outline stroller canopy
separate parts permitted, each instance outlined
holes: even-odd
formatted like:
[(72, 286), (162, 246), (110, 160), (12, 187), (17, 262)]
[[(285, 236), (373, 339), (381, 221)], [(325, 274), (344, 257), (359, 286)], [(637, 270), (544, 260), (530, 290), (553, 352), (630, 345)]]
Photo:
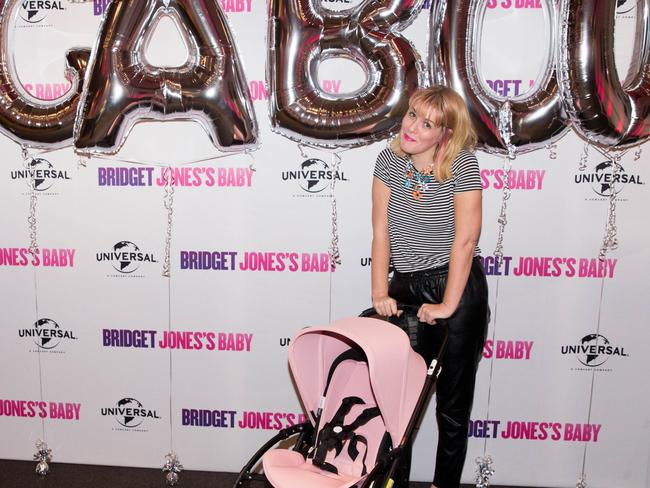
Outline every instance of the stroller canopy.
[(304, 329), (297, 334), (291, 342), (289, 348), (289, 363), (302, 403), (308, 412), (316, 412), (326, 385), (329, 371), (334, 360), (342, 353), (352, 347), (359, 347), (366, 354), (372, 391), (394, 445), (398, 444), (405, 431), (426, 379), (427, 367), (421, 356), (414, 352), (410, 346), (408, 336), (399, 328), (382, 320), (370, 318), (353, 317), (339, 320), (326, 327), (312, 327)]

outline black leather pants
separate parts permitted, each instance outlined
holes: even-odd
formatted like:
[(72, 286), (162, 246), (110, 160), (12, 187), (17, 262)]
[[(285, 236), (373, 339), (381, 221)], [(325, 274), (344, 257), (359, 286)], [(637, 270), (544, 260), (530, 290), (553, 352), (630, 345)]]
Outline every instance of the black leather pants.
[[(469, 277), (459, 305), (455, 313), (446, 320), (449, 330), (447, 349), (443, 359), (441, 372), (436, 385), (437, 406), (436, 411), (439, 435), (433, 484), (440, 488), (458, 488), (466, 455), (468, 436), (468, 427), (474, 393), (476, 371), (482, 354), (489, 319), (488, 292), (486, 278), (478, 257), (473, 259)], [(396, 273), (389, 284), (389, 296), (404, 304), (418, 306), (424, 303), (438, 303), (442, 301), (447, 280), (448, 267), (410, 273)], [(421, 334), (413, 346), (428, 362), (435, 353), (426, 342), (426, 334)], [(404, 486), (404, 475), (408, 476), (411, 463), (407, 463), (396, 477), (397, 484)]]

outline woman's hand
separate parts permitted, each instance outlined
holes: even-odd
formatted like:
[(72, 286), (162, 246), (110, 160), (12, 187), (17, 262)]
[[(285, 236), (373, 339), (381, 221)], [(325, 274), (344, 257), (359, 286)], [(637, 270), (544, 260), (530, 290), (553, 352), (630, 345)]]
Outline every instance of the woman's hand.
[(378, 314), (384, 316), (389, 317), (394, 315), (398, 315), (398, 311), (397, 304), (396, 300), (392, 298), (387, 295), (384, 295), (377, 298), (373, 298), (372, 303), (375, 310)]
[(420, 321), (432, 325), (436, 323), (436, 319), (444, 319), (448, 318), (452, 315), (454, 311), (450, 307), (443, 303), (439, 304), (424, 304), (420, 307), (418, 311), (417, 316)]

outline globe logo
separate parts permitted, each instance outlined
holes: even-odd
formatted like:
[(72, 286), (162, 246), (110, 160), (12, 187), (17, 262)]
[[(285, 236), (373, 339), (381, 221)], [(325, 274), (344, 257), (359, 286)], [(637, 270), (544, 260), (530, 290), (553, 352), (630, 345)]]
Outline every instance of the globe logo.
[(633, 0), (617, 0), (616, 11), (617, 14), (624, 14), (628, 13), (633, 10), (636, 6), (636, 2)]
[(43, 9), (35, 8), (31, 8), (37, 6), (37, 2), (32, 1), (28, 2), (23, 2), (20, 11), (20, 17), (26, 22), (34, 24), (43, 21), (47, 15), (47, 10)]
[(303, 161), (300, 167), (301, 177), (299, 183), (302, 189), (310, 193), (319, 193), (329, 186), (332, 178), (332, 173), (330, 170), (328, 165), (322, 160), (314, 158)]
[[(50, 337), (51, 333), (48, 331), (60, 330), (59, 325), (54, 321), (48, 318), (39, 319), (34, 325), (34, 327), (37, 331), (37, 335), (33, 339), (35, 344), (40, 348), (45, 349), (52, 349), (59, 345), (60, 341), (59, 337)], [(38, 335), (40, 330), (40, 336)]]
[(116, 403), (119, 411), (121, 408), (125, 415), (117, 415), (117, 420), (120, 425), (129, 428), (134, 428), (139, 426), (143, 422), (143, 418), (134, 414), (133, 410), (137, 411), (143, 408), (143, 406), (137, 399), (131, 398), (123, 398)]
[[(34, 189), (37, 191), (46, 191), (52, 186), (54, 182), (53, 178), (49, 178), (48, 175), (49, 170), (53, 170), (53, 165), (47, 160), (40, 158), (33, 158), (27, 165), (30, 175), (34, 172)], [(27, 180), (27, 182), (31, 189), (31, 178)]]
[[(599, 196), (609, 197), (612, 192), (612, 188), (614, 188), (615, 194), (619, 194), (623, 187), (623, 186), (620, 182), (616, 182), (616, 184), (612, 186), (612, 171), (614, 162), (608, 160), (598, 164), (595, 168), (596, 179), (592, 183), (592, 188)], [(616, 162), (617, 174), (620, 175), (625, 172), (624, 168)]]
[(599, 334), (589, 334), (581, 339), (580, 344), (589, 348), (585, 350), (592, 352), (591, 354), (588, 352), (578, 357), (578, 359), (583, 365), (591, 367), (596, 367), (601, 365), (607, 361), (609, 355), (599, 354), (598, 351), (598, 346), (606, 346), (610, 344), (609, 340), (605, 337)]
[(140, 262), (134, 259), (135, 255), (140, 251), (139, 247), (130, 241), (120, 241), (113, 246), (113, 250), (117, 259), (117, 264), (112, 264), (113, 268), (121, 273), (127, 274), (135, 271), (139, 268)]

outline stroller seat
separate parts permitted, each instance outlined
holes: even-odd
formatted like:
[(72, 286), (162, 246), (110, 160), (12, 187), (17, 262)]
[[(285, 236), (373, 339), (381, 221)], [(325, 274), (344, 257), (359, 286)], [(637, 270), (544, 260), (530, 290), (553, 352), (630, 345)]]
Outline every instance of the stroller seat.
[(334, 368), (327, 390), (327, 398), (320, 417), (320, 423), (322, 427), (316, 440), (314, 449), (306, 459), (299, 453), (293, 450), (277, 449), (267, 452), (262, 459), (265, 474), (272, 485), (287, 488), (321, 487), (326, 488), (345, 488), (353, 485), (364, 476), (375, 463), (382, 441), (386, 435), (386, 427), (378, 409), (372, 389), (367, 362), (363, 358), (344, 360)]
[(266, 453), (263, 458), (263, 466), (266, 477), (273, 486), (280, 486), (284, 488), (303, 488), (308, 487), (331, 488), (346, 488), (352, 486), (358, 481), (359, 477), (343, 474), (336, 474), (325, 471), (305, 460), (301, 454), (295, 451), (283, 449), (276, 449)]

